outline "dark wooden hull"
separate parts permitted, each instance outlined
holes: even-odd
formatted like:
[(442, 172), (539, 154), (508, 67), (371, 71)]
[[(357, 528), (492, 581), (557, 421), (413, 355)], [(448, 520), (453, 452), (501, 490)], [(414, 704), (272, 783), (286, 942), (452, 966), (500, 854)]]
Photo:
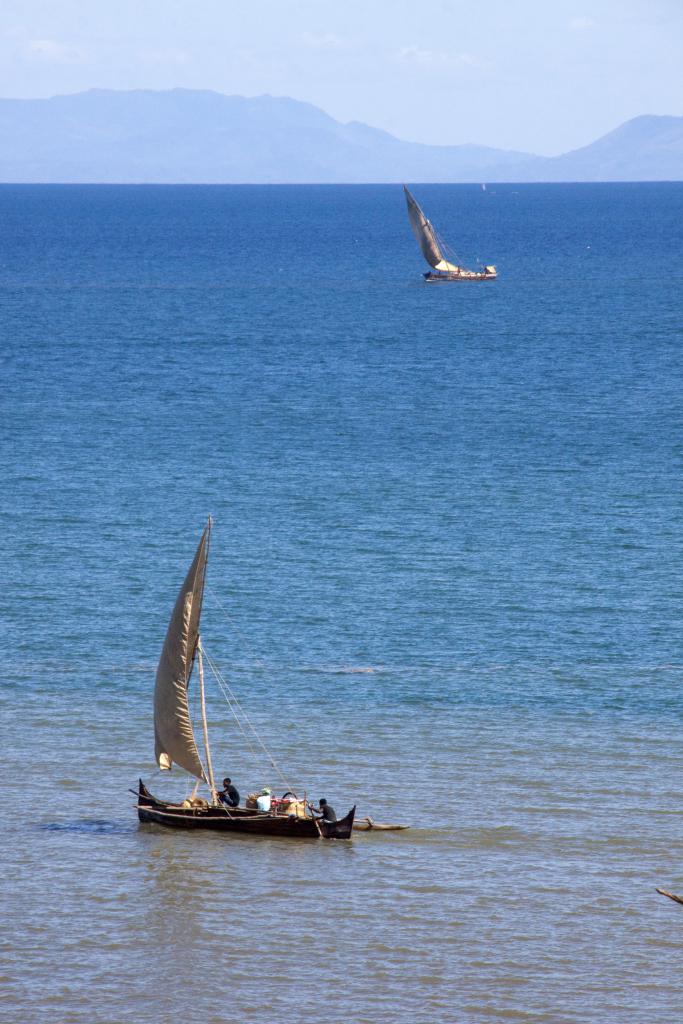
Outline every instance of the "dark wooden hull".
[(463, 282), (461, 281), (476, 281), (495, 280), (498, 275), (485, 272), (468, 272), (457, 274), (449, 272), (441, 272), (435, 273), (427, 272), (423, 275), (426, 281), (430, 283)]
[(352, 832), (355, 806), (342, 821), (330, 824), (317, 822), (312, 818), (298, 818), (294, 816), (270, 814), (246, 808), (206, 807), (189, 808), (159, 800), (151, 794), (140, 779), (139, 784), (137, 809), (140, 822), (157, 824), (172, 828), (213, 830), (225, 833), (239, 833), (288, 838), (308, 838), (349, 839)]
[(318, 823), (322, 838), (329, 839), (350, 839), (353, 829), (356, 806), (354, 805), (348, 814), (344, 818), (332, 823), (328, 823), (319, 818)]

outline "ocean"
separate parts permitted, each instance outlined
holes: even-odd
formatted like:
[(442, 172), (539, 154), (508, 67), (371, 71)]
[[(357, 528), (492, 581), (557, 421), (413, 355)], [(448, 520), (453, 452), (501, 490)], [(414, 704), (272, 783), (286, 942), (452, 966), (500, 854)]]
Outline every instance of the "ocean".
[[(4, 668), (0, 699), (4, 889), (0, 953), (1, 1018), (9, 1024), (152, 1024), (162, 1020), (370, 1024), (641, 1021), (669, 1024), (679, 1016), (682, 909), (654, 892), (657, 885), (683, 894), (681, 775), (683, 648), (683, 184), (414, 186), (415, 196), (464, 262), (495, 262), (498, 281), (427, 286), (400, 187), (104, 187), (0, 186), (0, 394)], [(183, 797), (188, 787), (181, 771), (161, 777), (154, 764), (152, 702), (155, 668), (172, 605), (209, 513), (215, 518), (202, 629), (205, 645), (240, 698), (279, 769), (246, 745), (215, 683), (206, 678), (214, 763), (244, 794), (264, 784), (326, 797), (338, 811), (411, 825), (409, 832), (359, 834), (350, 844), (184, 834), (138, 824), (131, 792), (140, 775), (158, 795)]]

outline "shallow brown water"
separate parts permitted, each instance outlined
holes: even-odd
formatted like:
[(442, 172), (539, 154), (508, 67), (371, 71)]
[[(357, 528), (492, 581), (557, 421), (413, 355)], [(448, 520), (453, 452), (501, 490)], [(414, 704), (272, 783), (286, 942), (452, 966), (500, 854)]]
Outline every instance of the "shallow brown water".
[[(29, 807), (6, 817), (3, 836), (6, 877), (2, 956), (7, 1019), (84, 1024), (187, 1018), (209, 1022), (312, 1021), (324, 1011), (327, 1019), (378, 1022), (646, 1020), (670, 1024), (679, 1002), (675, 967), (683, 918), (678, 907), (653, 893), (655, 885), (683, 886), (677, 851), (680, 819), (670, 772), (677, 731), (630, 721), (613, 730), (606, 750), (605, 723), (542, 711), (491, 715), (423, 707), (419, 716), (396, 706), (339, 719), (333, 751), (316, 707), (308, 707), (296, 737), (285, 741), (263, 727), (299, 780), (312, 770), (339, 810), (358, 800), (360, 813), (413, 825), (409, 832), (359, 834), (351, 843), (293, 842), (176, 832), (138, 824), (126, 787), (136, 779), (117, 759), (130, 728), (85, 720), (73, 694), (60, 701), (36, 701), (25, 723), (47, 766), (59, 765), (58, 777), (38, 786)], [(109, 709), (133, 708), (132, 722), (145, 717), (148, 703), (129, 695), (110, 703)], [(427, 797), (412, 803), (402, 800), (403, 781)], [(173, 791), (173, 783), (145, 774), (158, 791)], [(143, 732), (139, 745), (141, 770), (146, 764)], [(229, 762), (224, 744), (218, 743), (220, 764)]]

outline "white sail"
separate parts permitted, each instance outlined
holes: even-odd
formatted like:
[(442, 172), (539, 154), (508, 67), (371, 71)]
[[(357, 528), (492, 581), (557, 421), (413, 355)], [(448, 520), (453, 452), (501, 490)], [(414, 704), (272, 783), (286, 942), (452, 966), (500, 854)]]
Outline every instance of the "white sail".
[(169, 770), (174, 762), (199, 779), (207, 781), (195, 741), (189, 709), (187, 692), (197, 647), (211, 522), (204, 531), (188, 574), (181, 588), (172, 614), (157, 670), (154, 701), (155, 755), (160, 768)]
[(434, 231), (433, 227), (408, 189), (404, 186), (409, 218), (413, 232), (417, 240), (424, 257), (432, 268), (441, 271), (458, 272), (460, 268), (445, 259), (441, 247)]

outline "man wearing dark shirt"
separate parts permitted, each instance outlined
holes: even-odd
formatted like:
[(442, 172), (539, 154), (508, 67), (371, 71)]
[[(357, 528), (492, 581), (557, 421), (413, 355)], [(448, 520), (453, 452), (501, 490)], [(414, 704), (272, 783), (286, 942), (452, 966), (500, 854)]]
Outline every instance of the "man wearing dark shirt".
[(325, 798), (321, 798), (319, 801), (319, 806), (318, 810), (320, 811), (322, 820), (329, 823), (333, 823), (337, 821), (337, 817), (335, 811), (331, 805), (330, 806)]
[(238, 807), (240, 800), (240, 795), (235, 786), (231, 784), (231, 779), (226, 777), (223, 781), (223, 790), (218, 793), (219, 800), (228, 807)]

